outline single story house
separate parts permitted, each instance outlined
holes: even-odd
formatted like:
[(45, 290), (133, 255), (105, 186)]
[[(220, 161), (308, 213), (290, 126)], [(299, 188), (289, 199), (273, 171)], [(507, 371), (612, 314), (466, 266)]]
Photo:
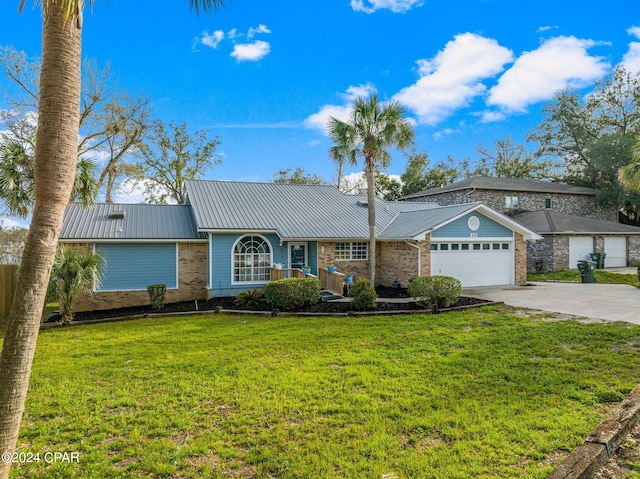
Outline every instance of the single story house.
[[(314, 275), (326, 276), (326, 267), (335, 263), (339, 274), (351, 274), (357, 277), (369, 277), (368, 211), (366, 197), (359, 195), (347, 195), (330, 185), (307, 185), (197, 180), (186, 183), (187, 199), (185, 205), (99, 204), (86, 208), (71, 204), (66, 211), (59, 242), (81, 250), (100, 252), (105, 259), (104, 279), (91, 296), (81, 298), (77, 310), (108, 308), (148, 304), (146, 286), (160, 282), (167, 285), (167, 302), (233, 295), (262, 286), (282, 270), (297, 269), (306, 264)], [(397, 281), (405, 286), (411, 277), (437, 274), (458, 277), (464, 286), (526, 283), (526, 241), (542, 238), (521, 224), (481, 203), (474, 203), (444, 207), (424, 202), (388, 202), (377, 198), (376, 211), (377, 238), (376, 249), (376, 282), (387, 285)]]

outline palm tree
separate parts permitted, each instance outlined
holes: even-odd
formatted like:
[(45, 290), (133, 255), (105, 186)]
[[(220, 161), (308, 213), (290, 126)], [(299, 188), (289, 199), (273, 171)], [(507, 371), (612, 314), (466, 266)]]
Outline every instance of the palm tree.
[[(43, 16), (42, 45), (42, 64), (39, 85), (38, 123), (34, 164), (34, 205), (31, 224), (24, 250), (20, 273), (13, 302), (6, 327), (0, 362), (0, 451), (12, 453), (15, 449), (24, 407), (41, 316), (65, 208), (71, 197), (76, 169), (79, 123), (82, 17), (85, 0), (41, 0)], [(225, 0), (190, 0), (190, 6), (197, 12), (221, 7)], [(0, 461), (0, 479), (7, 479), (11, 464)], [(25, 0), (20, 0), (19, 11), (24, 7)]]
[(70, 247), (59, 248), (55, 256), (51, 276), (51, 281), (55, 287), (59, 301), (60, 312), (63, 322), (71, 322), (74, 316), (73, 301), (77, 294), (83, 292), (90, 292), (94, 286), (98, 286), (101, 282), (102, 277), (101, 266), (105, 261), (99, 253), (91, 253), (79, 254)]
[(632, 149), (632, 162), (629, 164), (620, 168), (618, 172), (618, 178), (619, 180), (625, 188), (636, 193), (640, 194), (640, 137), (639, 137)]
[(391, 161), (391, 156), (387, 150), (391, 146), (403, 149), (413, 144), (414, 132), (410, 123), (406, 118), (406, 110), (400, 103), (393, 101), (381, 106), (378, 100), (378, 95), (374, 94), (367, 99), (361, 98), (356, 99), (353, 106), (348, 120), (344, 121), (331, 117), (328, 124), (328, 133), (334, 143), (329, 152), (331, 158), (339, 163), (346, 162), (355, 166), (358, 162), (358, 157), (364, 157), (364, 166), (367, 182), (369, 241), (370, 280), (375, 284), (376, 255), (375, 172), (378, 166), (383, 169), (387, 168)]

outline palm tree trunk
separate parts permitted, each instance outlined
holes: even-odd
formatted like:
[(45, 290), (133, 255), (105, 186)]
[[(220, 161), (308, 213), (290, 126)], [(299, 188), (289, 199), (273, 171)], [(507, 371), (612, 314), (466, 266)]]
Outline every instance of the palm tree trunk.
[(375, 163), (373, 158), (367, 157), (365, 159), (365, 171), (367, 182), (368, 221), (370, 239), (369, 237), (369, 253), (370, 280), (375, 286), (376, 272), (376, 220), (375, 201), (376, 197), (375, 190)]
[[(42, 311), (65, 208), (70, 198), (76, 169), (80, 91), (81, 28), (75, 14), (68, 18), (64, 13), (65, 2), (43, 1), (43, 42), (39, 113), (35, 158), (35, 205), (31, 224), (24, 250), (20, 274), (13, 303), (10, 312), (0, 360), (0, 452), (13, 452), (16, 445), (25, 402)], [(0, 461), (0, 479), (6, 479), (9, 474), (10, 464)]]

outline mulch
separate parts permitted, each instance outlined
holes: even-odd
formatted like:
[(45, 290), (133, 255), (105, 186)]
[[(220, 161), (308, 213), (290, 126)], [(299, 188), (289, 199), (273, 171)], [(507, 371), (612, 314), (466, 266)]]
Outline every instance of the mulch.
[[(164, 308), (153, 310), (150, 305), (74, 313), (74, 322), (97, 320), (154, 314), (160, 314), (183, 313), (200, 311), (207, 312), (222, 308), (224, 310), (245, 311), (272, 312), (273, 308), (264, 302), (249, 306), (234, 305), (235, 297), (219, 297), (207, 300), (187, 301), (165, 304)], [(349, 302), (322, 302), (295, 310), (294, 313), (329, 314), (346, 314), (357, 313)], [(378, 301), (375, 308), (367, 310), (366, 313), (372, 314), (399, 311), (406, 311), (425, 312), (425, 307), (412, 301), (399, 303)], [(376, 289), (379, 298), (409, 298), (406, 288), (397, 288), (381, 287)], [(476, 298), (461, 296), (457, 303), (451, 305), (447, 310), (478, 306), (490, 303), (489, 301)], [(48, 318), (47, 323), (59, 322), (61, 318), (56, 314)]]

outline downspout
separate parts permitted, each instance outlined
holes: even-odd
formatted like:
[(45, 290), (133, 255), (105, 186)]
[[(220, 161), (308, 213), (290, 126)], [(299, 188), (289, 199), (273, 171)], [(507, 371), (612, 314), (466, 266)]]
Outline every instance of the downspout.
[(418, 252), (418, 256), (417, 275), (419, 277), (421, 277), (421, 247), (416, 244), (412, 243), (405, 239), (405, 243), (412, 247), (416, 248)]

